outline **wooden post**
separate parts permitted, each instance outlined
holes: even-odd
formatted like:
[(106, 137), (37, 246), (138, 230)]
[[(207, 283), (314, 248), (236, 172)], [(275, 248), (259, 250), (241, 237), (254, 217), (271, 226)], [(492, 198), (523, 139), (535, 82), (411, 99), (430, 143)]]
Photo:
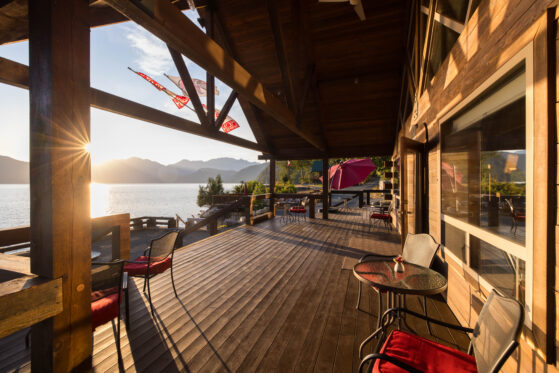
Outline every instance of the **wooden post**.
[(31, 272), (50, 279), (62, 278), (63, 312), (54, 317), (33, 325), (31, 337), (31, 358), (32, 370), (58, 372), (66, 372), (76, 370), (91, 370), (92, 336), (91, 319), (91, 229), (89, 184), (91, 171), (90, 156), (84, 149), (90, 138), (90, 43), (87, 0), (64, 0), (54, 1), (41, 0), (29, 2), (30, 162)]
[(272, 214), (272, 217), (275, 217), (275, 208), (274, 210), (275, 202), (275, 195), (276, 173), (276, 163), (275, 159), (271, 159), (270, 162), (269, 168), (270, 174), (269, 180), (270, 188), (270, 193), (271, 195), (269, 200), (270, 202), (270, 210)]
[(366, 204), (369, 205), (370, 205), (370, 191), (366, 191), (365, 194), (366, 192)]
[(313, 198), (309, 198), (309, 218), (314, 219), (315, 217), (315, 199)]
[(217, 234), (218, 229), (217, 224), (217, 219), (213, 219), (208, 225), (209, 234), (212, 236), (216, 234)]
[(363, 192), (359, 192), (358, 196), (359, 198), (359, 208), (362, 208), (364, 204)]
[(324, 158), (322, 161), (323, 171), (322, 169), (323, 179), (323, 199), (322, 197), (323, 203), (323, 219), (328, 219), (329, 199), (329, 175), (328, 158)]

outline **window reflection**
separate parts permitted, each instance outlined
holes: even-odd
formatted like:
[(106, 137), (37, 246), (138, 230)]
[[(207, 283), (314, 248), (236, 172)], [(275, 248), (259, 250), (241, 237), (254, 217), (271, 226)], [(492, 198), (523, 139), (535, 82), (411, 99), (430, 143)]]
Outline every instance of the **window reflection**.
[(495, 89), (485, 95), (464, 112), (441, 125), (441, 173), (442, 207), (443, 213), (523, 244), (525, 243), (526, 150), (525, 97), (525, 79), (523, 73), (518, 73), (503, 82)]
[(525, 262), (510, 254), (476, 237), (471, 235), (470, 238), (470, 266), (481, 276), (501, 292), (518, 300), (523, 304), (525, 300)]

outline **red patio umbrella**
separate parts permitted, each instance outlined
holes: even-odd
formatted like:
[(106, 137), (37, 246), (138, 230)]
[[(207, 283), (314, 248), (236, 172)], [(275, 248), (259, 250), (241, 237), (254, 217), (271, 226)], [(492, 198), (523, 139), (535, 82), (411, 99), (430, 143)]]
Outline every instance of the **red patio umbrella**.
[(370, 159), (366, 158), (364, 159), (351, 159), (342, 163), (335, 165), (330, 168), (330, 175), (331, 189), (336, 190), (343, 189), (357, 184), (365, 180), (370, 173), (374, 171), (376, 167)]

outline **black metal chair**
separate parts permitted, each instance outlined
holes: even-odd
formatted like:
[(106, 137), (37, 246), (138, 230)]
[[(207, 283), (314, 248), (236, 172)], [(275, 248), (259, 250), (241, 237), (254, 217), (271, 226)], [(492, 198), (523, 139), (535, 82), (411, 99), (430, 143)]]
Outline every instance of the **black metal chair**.
[[(524, 307), (514, 299), (501, 295), (493, 289), (479, 315), (478, 321), (473, 329), (459, 326), (432, 319), (403, 308), (394, 308), (387, 311), (383, 316), (383, 320), (399, 313), (406, 313), (438, 325), (472, 334), (471, 341), (468, 354), (406, 332), (395, 330), (389, 334), (379, 352), (368, 355), (361, 362), (359, 369), (361, 373), (364, 366), (368, 364), (367, 372), (382, 372), (388, 370), (393, 371), (394, 366), (410, 372), (470, 372), (475, 371), (492, 373), (498, 372), (517, 346), (524, 319)], [(385, 332), (383, 323), (383, 334)]]
[[(115, 338), (117, 347), (117, 351), (120, 365), (121, 360), (120, 337), (120, 326), (121, 314), (120, 314), (122, 295), (127, 296), (127, 275), (123, 270), (125, 262), (120, 260), (110, 262), (92, 262), (91, 285), (92, 290), (91, 295), (91, 316), (92, 330), (94, 331), (97, 327), (117, 318), (117, 334)], [(128, 303), (126, 300), (126, 313), (128, 316)]]
[[(405, 241), (402, 256), (405, 262), (407, 262), (429, 268), (433, 261), (435, 255), (440, 246), (430, 234), (408, 234)], [(394, 257), (376, 254), (368, 254), (360, 258), (359, 263), (376, 259), (379, 260), (385, 260)], [(378, 288), (372, 287), (377, 293), (379, 298), (379, 302), (377, 328), (381, 327), (382, 303), (382, 295)], [(359, 309), (363, 285), (361, 281), (359, 281), (359, 289), (356, 309)], [(424, 295), (423, 309), (424, 307), (425, 316), (428, 316), (427, 309), (427, 297)], [(387, 293), (387, 304), (390, 296)], [(428, 325), (429, 332), (431, 333), (429, 322)]]
[(172, 284), (175, 296), (178, 298), (178, 296), (174, 282), (173, 269), (173, 258), (175, 249), (180, 236), (178, 231), (172, 231), (156, 239), (152, 240), (151, 245), (144, 251), (144, 255), (137, 258), (133, 261), (129, 261), (124, 267), (124, 271), (130, 276), (144, 278), (143, 292), (145, 293), (147, 285), (149, 303), (152, 314), (154, 313), (151, 297), (150, 284), (150, 279), (155, 276), (166, 271), (170, 267), (170, 272)]

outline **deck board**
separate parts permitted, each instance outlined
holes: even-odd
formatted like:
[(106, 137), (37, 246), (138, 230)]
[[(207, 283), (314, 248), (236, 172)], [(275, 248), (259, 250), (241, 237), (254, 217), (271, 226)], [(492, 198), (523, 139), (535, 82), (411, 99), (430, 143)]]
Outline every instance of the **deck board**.
[[(400, 237), (380, 227), (371, 229), (357, 208), (348, 208), (341, 214), (332, 214), (327, 221), (316, 219), (284, 225), (277, 219), (251, 227), (243, 226), (197, 242), (177, 251), (174, 259), (175, 281), (180, 300), (174, 297), (168, 272), (153, 278), (151, 285), (155, 316), (151, 315), (148, 302), (142, 292), (143, 280), (133, 279), (130, 283), (130, 304), (131, 330), (127, 332), (122, 321), (121, 349), (125, 371), (165, 372), (182, 371), (198, 372), (257, 371), (303, 372), (322, 371), (356, 371), (359, 363), (358, 350), (360, 343), (376, 325), (378, 298), (370, 289), (364, 288), (360, 310), (355, 309), (358, 284), (349, 268), (343, 270), (344, 258), (358, 258), (368, 252), (391, 254), (400, 252)], [(118, 363), (112, 325), (108, 323), (95, 330), (93, 364), (95, 372), (118, 371)], [(0, 371), (29, 371), (29, 352), (24, 345), (25, 330), (0, 340)], [(429, 338), (465, 350), (468, 337), (441, 327), (433, 327), (435, 336)], [(457, 322), (450, 310), (441, 299), (428, 299), (430, 315), (452, 322)], [(428, 336), (426, 324), (409, 316), (408, 323), (419, 335)], [(408, 308), (422, 312), (418, 297), (408, 297)]]

